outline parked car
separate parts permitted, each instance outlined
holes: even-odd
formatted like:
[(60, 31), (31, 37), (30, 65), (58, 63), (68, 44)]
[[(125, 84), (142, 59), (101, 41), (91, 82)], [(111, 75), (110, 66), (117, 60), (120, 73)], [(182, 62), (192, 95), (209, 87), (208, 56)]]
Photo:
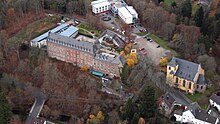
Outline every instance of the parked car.
[(132, 43), (135, 45), (137, 45), (137, 42)]
[(147, 38), (147, 41), (151, 41), (152, 39), (151, 38)]
[(146, 48), (140, 48), (139, 51), (141, 51), (145, 49)]
[(159, 45), (156, 47), (159, 48), (161, 46)]

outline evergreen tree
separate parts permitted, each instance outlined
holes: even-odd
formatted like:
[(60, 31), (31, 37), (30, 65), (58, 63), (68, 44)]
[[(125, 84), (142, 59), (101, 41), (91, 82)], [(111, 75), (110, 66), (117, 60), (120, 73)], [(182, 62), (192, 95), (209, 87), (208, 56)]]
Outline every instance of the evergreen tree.
[(175, 1), (173, 1), (171, 5), (172, 7), (176, 7), (176, 5), (177, 5)]
[(8, 124), (9, 123), (10, 115), (11, 115), (8, 103), (6, 98), (4, 94), (0, 91), (0, 124)]
[(143, 97), (141, 98), (140, 102), (139, 113), (140, 111), (140, 116), (146, 118), (150, 118), (154, 116), (156, 110), (155, 101), (155, 89), (152, 87), (148, 86), (144, 91)]
[(198, 25), (199, 27), (202, 26), (203, 18), (204, 18), (204, 14), (203, 7), (200, 7), (196, 12), (194, 19), (197, 27)]
[(124, 111), (122, 114), (123, 118), (124, 119), (131, 120), (133, 117), (135, 111), (134, 108), (134, 104), (131, 99), (128, 99), (128, 100), (125, 106)]
[(140, 118), (138, 113), (136, 112), (133, 117), (131, 123), (132, 124), (138, 124), (139, 118)]
[(187, 17), (190, 18), (192, 13), (192, 7), (191, 0), (186, 0), (182, 3), (181, 10), (183, 17)]

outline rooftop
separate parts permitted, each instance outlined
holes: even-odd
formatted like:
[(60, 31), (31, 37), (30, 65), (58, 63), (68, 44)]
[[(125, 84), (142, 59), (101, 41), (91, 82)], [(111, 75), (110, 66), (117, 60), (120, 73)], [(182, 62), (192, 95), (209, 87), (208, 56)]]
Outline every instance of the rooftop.
[(50, 33), (48, 37), (48, 42), (54, 42), (54, 43), (62, 45), (67, 47), (71, 47), (77, 50), (86, 52), (92, 54), (94, 54), (94, 49), (95, 51), (94, 47), (95, 48), (93, 43), (84, 41), (77, 40), (73, 38), (68, 37), (53, 33)]
[(209, 98), (218, 104), (219, 106), (220, 104), (220, 92), (216, 94), (214, 94)]
[(46, 38), (47, 38), (47, 37), (49, 33), (50, 32), (54, 33), (57, 32), (62, 29), (68, 26), (68, 24), (62, 24), (60, 25), (49, 31), (48, 31), (45, 33), (33, 39), (32, 42), (38, 42)]
[(30, 124), (44, 124), (46, 121), (46, 119), (41, 117), (35, 118), (37, 117), (33, 117)]
[(73, 26), (68, 27), (66, 30), (65, 30), (60, 33), (60, 35), (61, 35), (65, 36), (70, 37), (79, 30), (79, 29)]
[(118, 8), (118, 12), (122, 13), (125, 19), (126, 18), (132, 18), (133, 17), (126, 7), (120, 7), (122, 8)]
[(187, 80), (192, 81), (194, 80), (194, 78), (198, 72), (198, 71), (200, 64), (195, 63), (181, 59), (173, 57), (169, 64), (168, 65), (168, 66), (175, 67), (177, 65), (178, 65), (178, 69), (176, 73), (174, 74), (177, 76), (183, 78)]

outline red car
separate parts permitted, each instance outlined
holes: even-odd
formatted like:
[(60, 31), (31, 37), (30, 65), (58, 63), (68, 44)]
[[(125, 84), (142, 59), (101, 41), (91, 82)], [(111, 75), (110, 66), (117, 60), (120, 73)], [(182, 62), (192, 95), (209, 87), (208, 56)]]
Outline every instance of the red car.
[(144, 48), (140, 48), (139, 51), (145, 50), (144, 49)]

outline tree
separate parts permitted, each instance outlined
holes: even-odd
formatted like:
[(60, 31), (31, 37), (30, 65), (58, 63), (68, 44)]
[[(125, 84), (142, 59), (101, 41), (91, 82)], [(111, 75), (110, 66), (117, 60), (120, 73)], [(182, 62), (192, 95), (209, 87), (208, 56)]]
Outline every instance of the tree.
[(129, 68), (127, 64), (125, 64), (122, 69), (122, 71), (120, 75), (122, 82), (123, 83), (127, 84), (125, 83), (127, 83), (127, 79), (129, 75)]
[(191, 0), (187, 0), (183, 1), (181, 8), (181, 10), (183, 17), (186, 17), (190, 18), (192, 13), (192, 7)]
[(139, 119), (139, 115), (136, 111), (132, 119), (131, 124), (138, 124)]
[(155, 93), (155, 89), (153, 87), (147, 86), (148, 87), (144, 90), (143, 95), (140, 99), (139, 102), (140, 100), (140, 106), (139, 108), (140, 116), (148, 119), (154, 116), (154, 114), (156, 110), (156, 106)]
[(11, 114), (10, 111), (10, 109), (6, 98), (4, 94), (0, 91), (0, 122), (1, 124), (5, 124), (9, 123)]
[(204, 13), (202, 5), (196, 12), (195, 15), (194, 19), (196, 24), (196, 26), (197, 26), (201, 27), (202, 25), (203, 20), (204, 16)]
[(134, 104), (131, 99), (128, 99), (128, 100), (124, 108), (124, 110), (122, 114), (122, 118), (125, 120), (131, 120), (133, 118), (135, 110), (134, 109)]
[(174, 0), (171, 4), (172, 7), (176, 7), (177, 5), (175, 1)]

